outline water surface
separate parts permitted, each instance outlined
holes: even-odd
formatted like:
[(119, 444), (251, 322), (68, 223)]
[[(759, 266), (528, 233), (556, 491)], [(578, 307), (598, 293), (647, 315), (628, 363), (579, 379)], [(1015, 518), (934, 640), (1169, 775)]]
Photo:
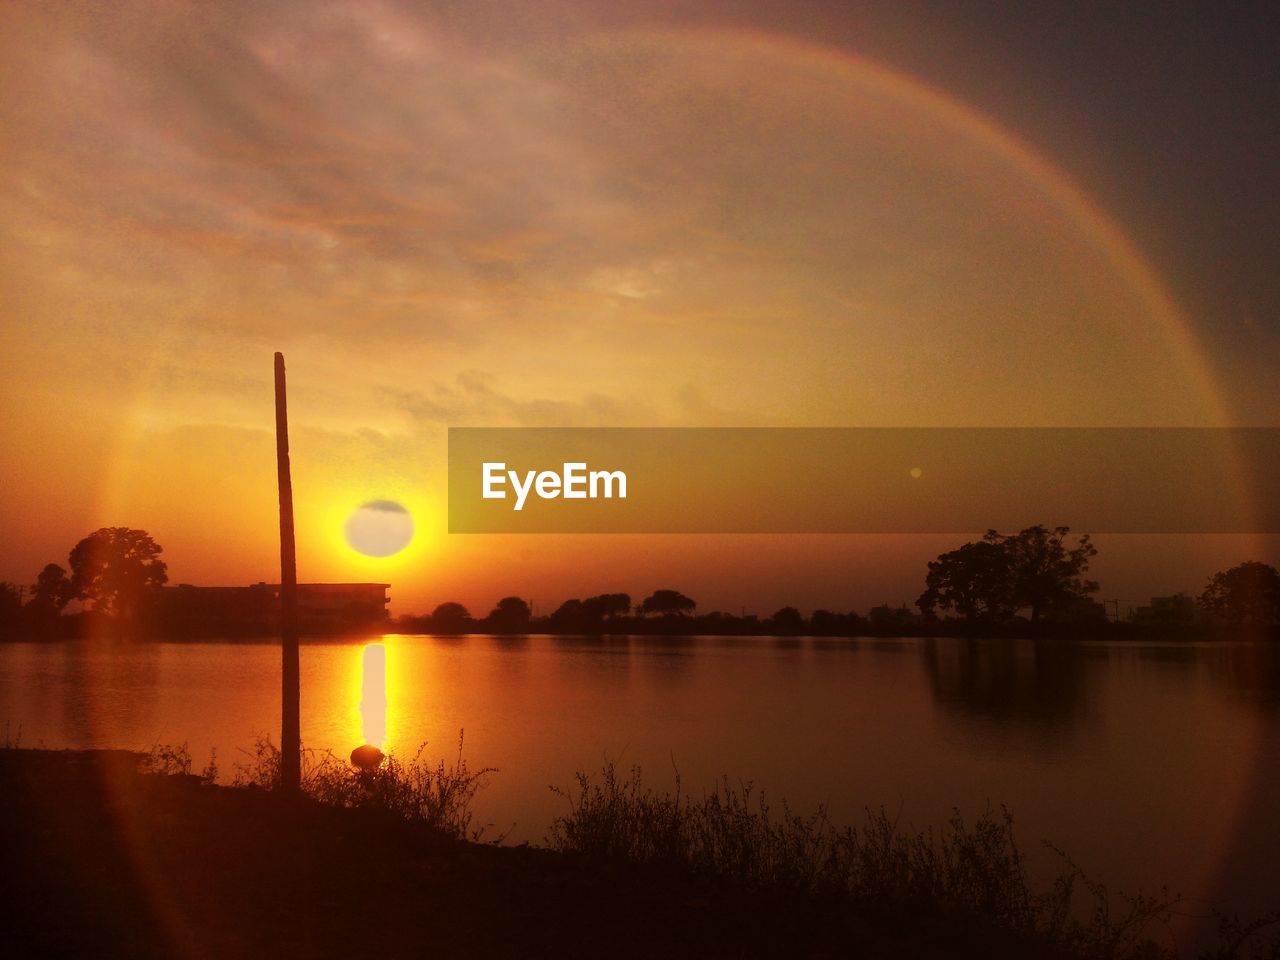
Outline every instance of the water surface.
[[(1038, 841), (1048, 838), (1115, 889), (1172, 887), (1199, 904), (1214, 902), (1249, 915), (1280, 906), (1280, 650), (1260, 643), (1061, 643), (940, 639), (474, 637), (386, 636), (385, 748), (410, 755), (425, 741), (429, 758), (452, 757), (462, 728), (471, 765), (499, 768), (478, 798), (478, 819), (517, 840), (540, 841), (564, 803), (548, 787), (571, 787), (576, 770), (597, 771), (606, 760), (643, 767), (645, 779), (666, 788), (678, 768), (684, 789), (701, 792), (723, 774), (752, 781), (804, 811), (825, 803), (834, 819), (853, 823), (864, 807), (884, 805), (905, 824), (939, 823), (956, 807), (971, 816), (991, 804), (1008, 804), (1035, 871), (1051, 870), (1054, 858)], [(153, 743), (187, 743), (199, 768), (216, 746), (224, 780), (261, 733), (278, 736), (279, 651), (272, 644), (0, 644), (0, 723), (25, 746), (149, 748)], [(304, 644), (301, 653), (303, 742), (344, 755), (365, 740), (364, 642)]]

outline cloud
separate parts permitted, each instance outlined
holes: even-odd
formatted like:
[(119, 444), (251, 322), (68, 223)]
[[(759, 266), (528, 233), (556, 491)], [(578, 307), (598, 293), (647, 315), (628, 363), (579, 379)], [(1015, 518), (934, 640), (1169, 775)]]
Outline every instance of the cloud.
[(618, 398), (592, 391), (573, 399), (521, 396), (506, 392), (495, 386), (496, 377), (477, 370), (466, 370), (457, 375), (453, 382), (439, 382), (417, 391), (386, 391), (392, 401), (408, 413), (414, 423), (423, 428), (474, 425), (511, 426), (604, 426), (649, 425), (666, 421), (666, 417), (640, 397)]
[[(453, 16), (376, 2), (359, 6), (217, 5), (194, 17), (153, 5), (8, 7), (1, 100), (9, 185), (0, 189), (12, 372), (58, 364), (76, 375), (76, 388), (155, 408), (149, 416), (254, 423), (262, 418), (259, 354), (287, 351), (298, 416), (344, 428), (495, 418), (508, 423), (661, 423), (729, 411), (749, 422), (817, 423), (1197, 421), (1199, 394), (1169, 387), (1185, 377), (1166, 334), (1066, 217), (999, 160), (945, 126), (841, 75), (754, 44), (669, 42), (651, 35), (591, 31), (587, 13), (567, 33), (544, 26), (520, 40), (500, 5)], [(387, 411), (383, 388), (417, 398)], [(684, 404), (677, 395), (692, 384), (702, 401)], [(492, 392), (466, 378), (486, 370)]]
[(394, 501), (386, 500), (373, 500), (362, 504), (361, 509), (390, 513), (399, 513), (403, 514), (408, 512), (404, 506)]

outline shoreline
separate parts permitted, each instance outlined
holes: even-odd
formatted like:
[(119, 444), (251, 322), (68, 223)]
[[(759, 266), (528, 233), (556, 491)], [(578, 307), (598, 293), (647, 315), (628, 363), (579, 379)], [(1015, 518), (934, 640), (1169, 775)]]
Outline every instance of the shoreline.
[(1013, 935), (934, 918), (882, 916), (874, 922), (818, 898), (765, 891), (658, 866), (597, 859), (527, 846), (508, 847), (462, 841), (378, 810), (337, 808), (304, 798), (289, 800), (261, 789), (208, 785), (195, 776), (141, 772), (144, 755), (122, 751), (65, 751), (0, 749), (0, 821), (8, 825), (8, 867), (0, 881), (0, 938), (21, 955), (315, 957), (530, 956), (991, 957), (1045, 956), (1041, 949)]
[[(596, 640), (632, 638), (687, 641), (701, 639), (834, 640), (946, 640), (1075, 643), (1235, 643), (1280, 644), (1280, 631), (1250, 631), (1222, 626), (1200, 628), (1124, 623), (1100, 625), (1045, 625), (1033, 630), (1023, 624), (1000, 630), (980, 630), (961, 624), (939, 629), (937, 623), (930, 629), (842, 632), (734, 630), (715, 630), (694, 621), (671, 625), (626, 625), (614, 630), (548, 630), (542, 625), (523, 631), (477, 629), (466, 631), (434, 630), (391, 620), (380, 629), (359, 629), (304, 633), (298, 639), (303, 643), (317, 644), (375, 640), (387, 636), (431, 637), (460, 640), (475, 637), (520, 640), (536, 637)], [(154, 631), (130, 636), (71, 630), (61, 632), (0, 635), (0, 644), (81, 642), (193, 644), (211, 642), (258, 644), (279, 642), (278, 631), (169, 633)]]

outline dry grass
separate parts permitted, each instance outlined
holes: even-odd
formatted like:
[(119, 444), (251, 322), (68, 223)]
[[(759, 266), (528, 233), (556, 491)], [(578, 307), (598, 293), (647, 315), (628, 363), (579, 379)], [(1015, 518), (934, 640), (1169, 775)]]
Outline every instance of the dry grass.
[[(161, 744), (154, 744), (142, 760), (141, 768), (143, 772), (162, 775), (193, 776), (193, 762), (187, 742), (179, 745)], [(211, 750), (209, 761), (197, 777), (202, 783), (212, 784), (217, 781), (219, 773), (216, 750)]]
[[(970, 823), (957, 812), (941, 829), (902, 831), (883, 809), (867, 810), (861, 827), (840, 827), (830, 821), (824, 809), (798, 816), (783, 801), (775, 811), (762, 791), (723, 779), (714, 791), (699, 798), (682, 796), (678, 776), (675, 794), (645, 788), (638, 767), (623, 778), (610, 763), (596, 779), (579, 773), (575, 792), (556, 791), (568, 801), (570, 811), (554, 820), (547, 840), (554, 849), (587, 856), (666, 865), (767, 890), (784, 890), (841, 901), (865, 916), (903, 920), (935, 917), (1009, 933), (1026, 939), (1045, 955), (1112, 960), (1164, 960), (1178, 955), (1162, 932), (1182, 901), (1164, 889), (1156, 896), (1112, 894), (1059, 851), (1066, 868), (1042, 891), (1032, 885), (1013, 831), (1013, 817), (1006, 808), (990, 809)], [(1280, 957), (1275, 944), (1259, 943), (1258, 933), (1274, 926), (1280, 916), (1225, 930), (1220, 951), (1205, 956), (1214, 960)]]
[[(596, 778), (579, 773), (575, 791), (555, 791), (567, 801), (569, 811), (553, 820), (547, 840), (552, 849), (589, 858), (664, 866), (761, 890), (803, 895), (899, 927), (929, 919), (1011, 935), (1027, 943), (1037, 956), (1105, 960), (1169, 960), (1178, 956), (1163, 930), (1182, 903), (1163, 888), (1157, 895), (1112, 893), (1056, 848), (1065, 868), (1049, 886), (1038, 890), (1030, 881), (1007, 808), (989, 809), (970, 823), (957, 812), (941, 827), (906, 832), (882, 809), (868, 809), (860, 826), (836, 826), (823, 808), (805, 816), (794, 813), (784, 800), (774, 808), (762, 790), (724, 778), (712, 792), (696, 798), (682, 793), (678, 773), (674, 794), (645, 787), (638, 766), (623, 776), (609, 763)], [(374, 810), (426, 825), (456, 839), (482, 841), (487, 827), (476, 827), (471, 804), (493, 768), (472, 771), (463, 756), (462, 732), (454, 760), (424, 761), (425, 743), (407, 763), (391, 755), (374, 771), (362, 771), (328, 751), (303, 750), (302, 791), (310, 799), (336, 807)], [(1280, 960), (1279, 912), (1245, 923), (1221, 916), (1219, 945), (1200, 960)], [(279, 784), (279, 748), (262, 736), (247, 761), (235, 765), (233, 787), (272, 790)], [(192, 760), (185, 744), (154, 747), (143, 766), (149, 772), (192, 776)], [(198, 779), (211, 784), (218, 774), (215, 754)]]
[[(319, 802), (338, 807), (382, 810), (405, 820), (421, 823), (458, 839), (482, 841), (491, 825), (475, 825), (471, 802), (495, 768), (471, 769), (463, 755), (464, 736), (460, 730), (456, 757), (448, 764), (443, 758), (432, 764), (423, 757), (427, 744), (423, 743), (412, 758), (404, 762), (392, 754), (375, 770), (363, 772), (329, 751), (302, 750), (302, 793)], [(259, 737), (250, 760), (236, 765), (232, 786), (275, 789), (279, 781), (280, 757), (278, 748), (264, 737)], [(505, 836), (500, 834), (490, 841), (499, 844)]]

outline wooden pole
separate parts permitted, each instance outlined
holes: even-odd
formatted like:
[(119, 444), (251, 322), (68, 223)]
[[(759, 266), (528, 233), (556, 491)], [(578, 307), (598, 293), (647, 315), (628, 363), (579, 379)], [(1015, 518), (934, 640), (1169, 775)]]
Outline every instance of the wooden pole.
[(280, 786), (285, 792), (296, 792), (300, 786), (300, 678), (297, 621), (297, 589), (294, 523), (288, 436), (285, 367), (282, 352), (274, 355), (275, 371), (275, 403), (279, 504), (281, 572), (280, 594), (282, 673), (282, 700)]

